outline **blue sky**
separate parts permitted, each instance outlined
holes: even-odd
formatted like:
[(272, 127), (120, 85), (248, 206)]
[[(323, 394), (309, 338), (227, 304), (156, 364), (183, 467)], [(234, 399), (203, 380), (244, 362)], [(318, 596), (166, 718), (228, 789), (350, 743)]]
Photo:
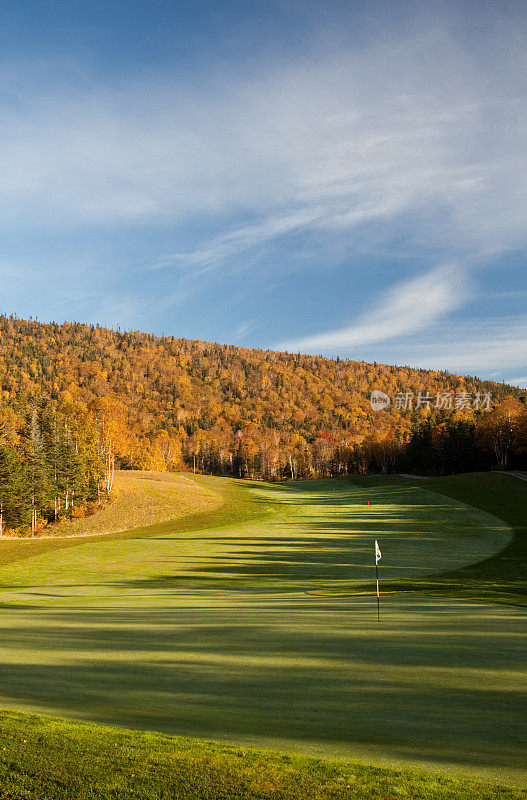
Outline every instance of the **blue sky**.
[(523, 2), (265, 2), (75, 2), (8, 2), (0, 10), (0, 243), (1, 311), (44, 320), (75, 320), (230, 343), (448, 370), (527, 385), (527, 163), (527, 8)]

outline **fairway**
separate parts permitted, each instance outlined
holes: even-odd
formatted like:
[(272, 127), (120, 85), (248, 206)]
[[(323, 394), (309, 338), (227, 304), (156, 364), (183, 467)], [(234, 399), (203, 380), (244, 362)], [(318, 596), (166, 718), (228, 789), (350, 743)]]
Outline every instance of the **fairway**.
[[(393, 594), (383, 598), (381, 624), (377, 622), (374, 596), (338, 597), (308, 596), (306, 592), (371, 582), (373, 574), (373, 539), (378, 538), (383, 552), (381, 579), (411, 578), (458, 568), (489, 557), (507, 546), (513, 531), (500, 519), (447, 496), (405, 484), (360, 488), (344, 480), (272, 485), (198, 476), (190, 479), (212, 505), (202, 513), (189, 501), (189, 515), (119, 532), (114, 531), (24, 558), (17, 552), (0, 570), (3, 638), (0, 696), (2, 706), (209, 738), (376, 761), (413, 764), (515, 782), (526, 778), (521, 768), (525, 742), (522, 738), (525, 643), (524, 609), (446, 597)], [(149, 479), (139, 474), (123, 477), (129, 482)]]
[[(363, 489), (341, 481), (323, 480), (283, 485), (268, 485), (199, 476), (195, 480), (196, 490), (205, 494), (206, 501), (223, 494), (224, 508), (204, 520), (167, 521), (107, 537), (95, 537), (58, 555), (53, 548), (44, 553), (5, 567), (0, 576), (1, 585), (20, 588), (25, 596), (37, 596), (51, 587), (63, 596), (128, 593), (134, 589), (196, 587), (213, 588), (270, 588), (286, 590), (345, 585), (373, 579), (373, 540), (378, 537), (383, 547), (382, 575), (384, 579), (416, 577), (480, 561), (503, 548), (511, 538), (511, 530), (500, 520), (472, 507), (433, 492), (399, 486), (391, 486)], [(134, 479), (140, 491), (144, 491), (144, 477), (124, 474), (129, 492)], [(0, 542), (0, 561), (4, 544), (12, 548), (13, 542)], [(91, 534), (94, 517), (86, 521)], [(32, 542), (19, 542), (19, 549)]]

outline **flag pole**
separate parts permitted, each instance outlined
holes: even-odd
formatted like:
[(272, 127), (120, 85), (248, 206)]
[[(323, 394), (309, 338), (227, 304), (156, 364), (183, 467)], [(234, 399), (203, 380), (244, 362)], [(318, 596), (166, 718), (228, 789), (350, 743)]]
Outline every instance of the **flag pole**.
[(379, 586), (378, 565), (376, 562), (376, 576), (377, 598), (377, 602), (378, 622), (380, 622), (380, 601)]
[(378, 622), (380, 622), (380, 600), (379, 583), (378, 562), (381, 558), (381, 551), (378, 544), (377, 540), (375, 540), (375, 556), (376, 578), (376, 583), (377, 605), (377, 614)]

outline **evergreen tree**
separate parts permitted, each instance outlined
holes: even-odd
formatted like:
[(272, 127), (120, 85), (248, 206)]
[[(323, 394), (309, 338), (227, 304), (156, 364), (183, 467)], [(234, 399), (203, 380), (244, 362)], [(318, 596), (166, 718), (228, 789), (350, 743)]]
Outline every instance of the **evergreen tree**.
[(15, 449), (6, 445), (0, 445), (0, 536), (4, 533), (6, 527), (13, 528), (29, 523), (29, 511), (30, 503), (28, 477), (25, 469)]

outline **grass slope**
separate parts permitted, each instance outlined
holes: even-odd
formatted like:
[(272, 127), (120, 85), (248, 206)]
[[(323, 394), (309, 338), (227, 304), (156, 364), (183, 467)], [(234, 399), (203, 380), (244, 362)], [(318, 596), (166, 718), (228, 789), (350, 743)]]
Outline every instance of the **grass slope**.
[(111, 534), (170, 520), (179, 519), (194, 513), (201, 513), (217, 509), (223, 501), (222, 496), (201, 485), (189, 476), (183, 474), (128, 471), (117, 471), (115, 475), (115, 483), (111, 502), (93, 516), (68, 522), (51, 530), (59, 536), (78, 536)]
[(22, 538), (0, 537), (0, 567), (13, 562), (27, 559), (45, 553), (103, 540), (129, 538), (139, 527), (143, 532), (146, 525), (154, 525), (154, 534), (160, 521), (170, 521), (172, 526), (205, 523), (211, 518), (216, 519), (224, 497), (215, 493), (186, 476), (166, 473), (116, 471), (114, 491), (111, 502), (104, 506), (92, 516), (66, 522), (49, 528), (46, 534), (35, 538)]
[(367, 765), (229, 747), (201, 740), (191, 740), (41, 717), (9, 713), (3, 715), (0, 736), (0, 800), (48, 799), (59, 800), (162, 800), (266, 800), (399, 800), (522, 800), (524, 793), (520, 790), (402, 770), (391, 770)]
[[(223, 500), (218, 508), (117, 533), (23, 558), (20, 551), (0, 569), (3, 643), (0, 695), (3, 706), (126, 726), (308, 753), (409, 767), (517, 784), (526, 780), (520, 764), (524, 753), (522, 696), (526, 650), (523, 609), (445, 597), (390, 595), (384, 601), (382, 622), (378, 626), (374, 597), (311, 597), (304, 591), (329, 586), (336, 590), (370, 580), (374, 537), (382, 542), (384, 571), (392, 570), (394, 581), (424, 580), (427, 573), (471, 569), (473, 561), (493, 561), (513, 536), (512, 517), (507, 525), (497, 517), (498, 506), (479, 511), (469, 490), (458, 497), (437, 494), (437, 487), (395, 481), (392, 486), (354, 486), (342, 480), (273, 486), (199, 476), (194, 479), (199, 489)], [(59, 548), (65, 539), (47, 541)]]

